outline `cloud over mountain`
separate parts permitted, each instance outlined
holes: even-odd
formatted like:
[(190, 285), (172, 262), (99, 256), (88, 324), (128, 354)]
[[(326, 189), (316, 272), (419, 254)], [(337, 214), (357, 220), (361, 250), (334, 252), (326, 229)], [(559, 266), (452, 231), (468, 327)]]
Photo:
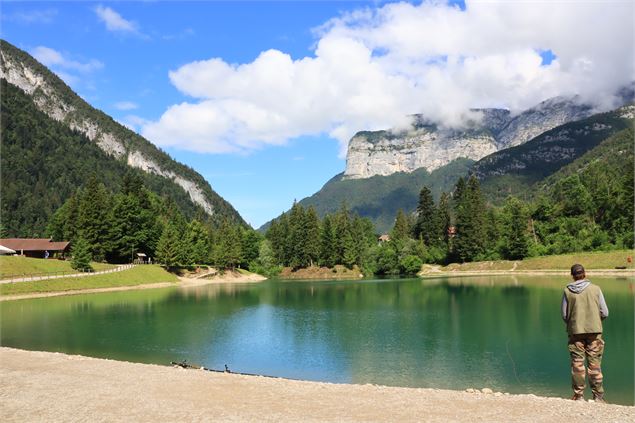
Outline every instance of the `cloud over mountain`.
[[(614, 104), (610, 93), (633, 80), (633, 4), (629, 2), (538, 3), (486, 2), (466, 1), (465, 9), (435, 1), (414, 5), (407, 3), (391, 3), (378, 8), (366, 8), (334, 18), (315, 30), (316, 44), (312, 55), (296, 60), (278, 50), (264, 51), (250, 63), (234, 65), (217, 58), (191, 62), (169, 73), (170, 80), (179, 91), (192, 99), (168, 107), (159, 120), (145, 124), (141, 132), (158, 145), (203, 152), (247, 152), (268, 145), (279, 145), (296, 136), (326, 133), (339, 140), (343, 148), (355, 131), (406, 125), (405, 115), (420, 112), (446, 126), (460, 126), (471, 107), (504, 107), (520, 110), (556, 95), (578, 94), (603, 109)], [(551, 62), (544, 61), (541, 53), (547, 51), (556, 56)]]

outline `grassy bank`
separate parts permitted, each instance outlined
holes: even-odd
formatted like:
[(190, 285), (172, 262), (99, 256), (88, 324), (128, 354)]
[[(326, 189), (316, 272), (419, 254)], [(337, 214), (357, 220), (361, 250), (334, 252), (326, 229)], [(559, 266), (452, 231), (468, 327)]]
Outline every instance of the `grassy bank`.
[(617, 250), (619, 251), (601, 252), (587, 252), (529, 258), (524, 260), (514, 261), (507, 261), (503, 260), (493, 261), (474, 262), (459, 264), (454, 263), (437, 269), (443, 272), (455, 271), (464, 271), (468, 272), (481, 271), (501, 271), (564, 270), (569, 270), (572, 264), (579, 263), (589, 270), (598, 269), (614, 269), (617, 267), (625, 267), (628, 269), (635, 269), (633, 263), (627, 263), (627, 257), (635, 257), (635, 252), (631, 250)]
[[(76, 272), (71, 267), (70, 261), (59, 260), (55, 259), (45, 259), (31, 258), (23, 256), (0, 256), (0, 278), (4, 278), (13, 275), (61, 272)], [(93, 262), (91, 265), (95, 271), (110, 269), (117, 266), (110, 264)]]
[(174, 282), (178, 281), (176, 276), (166, 271), (161, 267), (157, 265), (141, 265), (119, 272), (96, 275), (77, 278), (63, 278), (30, 282), (5, 283), (0, 285), (0, 295), (13, 295), (31, 293), (52, 292), (128, 286), (132, 286), (164, 282)]

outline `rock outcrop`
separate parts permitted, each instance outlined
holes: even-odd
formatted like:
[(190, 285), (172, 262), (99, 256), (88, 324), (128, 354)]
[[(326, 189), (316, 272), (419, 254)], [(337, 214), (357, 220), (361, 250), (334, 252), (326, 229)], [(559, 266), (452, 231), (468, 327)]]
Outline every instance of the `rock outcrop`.
[(566, 123), (588, 117), (593, 113), (592, 107), (580, 103), (576, 97), (557, 97), (545, 101), (515, 116), (505, 109), (473, 109), (481, 118), (477, 121), (467, 123), (467, 128), (460, 130), (443, 129), (433, 124), (425, 123), (421, 116), (415, 116), (414, 128), (410, 131), (397, 133), (390, 131), (365, 131), (357, 133), (349, 142), (346, 168), (343, 176), (348, 179), (367, 178), (376, 175), (388, 175), (398, 172), (411, 172), (422, 167), (429, 171), (437, 169), (460, 157), (477, 160), (503, 149), (522, 144), (549, 130)]

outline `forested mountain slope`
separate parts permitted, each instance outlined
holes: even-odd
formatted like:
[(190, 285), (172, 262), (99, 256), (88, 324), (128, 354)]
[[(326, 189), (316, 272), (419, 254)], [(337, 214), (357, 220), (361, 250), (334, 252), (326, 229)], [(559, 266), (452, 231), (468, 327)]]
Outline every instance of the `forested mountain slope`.
[(1, 51), (0, 66), (2, 104), (2, 224), (7, 236), (42, 236), (47, 222), (53, 212), (94, 172), (109, 189), (120, 185), (122, 176), (131, 169), (142, 174), (145, 185), (158, 195), (170, 197), (188, 217), (198, 216), (217, 224), (224, 220), (245, 224), (242, 218), (230, 204), (213, 191), (205, 179), (192, 169), (175, 161), (149, 142), (91, 106), (78, 96), (55, 75), (29, 55), (4, 41), (0, 41)]

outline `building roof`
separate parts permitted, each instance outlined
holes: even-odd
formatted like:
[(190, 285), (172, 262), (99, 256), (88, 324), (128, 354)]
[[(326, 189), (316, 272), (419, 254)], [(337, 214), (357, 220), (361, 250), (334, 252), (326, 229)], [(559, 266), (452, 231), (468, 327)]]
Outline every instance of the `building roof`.
[(16, 251), (46, 251), (44, 250), (53, 251), (65, 251), (70, 243), (69, 241), (54, 242), (48, 238), (8, 238), (6, 239), (0, 239), (0, 245)]
[(12, 254), (17, 253), (13, 250), (8, 248), (3, 246), (4, 245), (0, 245), (0, 255), (7, 254)]

